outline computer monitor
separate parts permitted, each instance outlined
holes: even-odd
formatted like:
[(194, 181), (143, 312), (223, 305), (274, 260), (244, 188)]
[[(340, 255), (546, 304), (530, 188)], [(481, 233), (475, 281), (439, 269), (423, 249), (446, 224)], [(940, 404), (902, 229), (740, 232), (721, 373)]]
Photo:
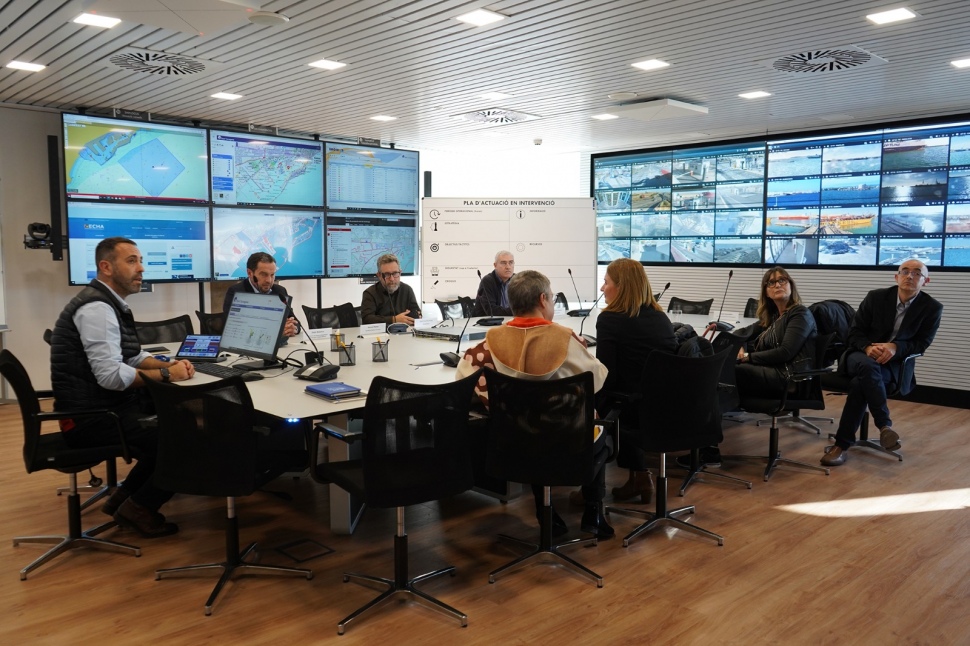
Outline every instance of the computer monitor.
[(283, 339), (282, 335), (290, 305), (291, 298), (281, 299), (278, 295), (268, 294), (236, 293), (227, 315), (220, 346), (220, 350), (234, 353), (258, 360), (246, 363), (234, 363), (233, 367), (245, 370), (259, 370), (283, 366), (276, 355)]

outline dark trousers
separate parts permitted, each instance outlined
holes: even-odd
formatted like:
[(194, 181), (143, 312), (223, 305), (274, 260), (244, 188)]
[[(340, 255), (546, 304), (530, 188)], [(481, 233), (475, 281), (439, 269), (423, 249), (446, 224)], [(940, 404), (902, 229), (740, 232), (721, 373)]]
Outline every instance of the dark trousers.
[(735, 370), (737, 391), (740, 397), (753, 397), (780, 398), (786, 386), (786, 378), (778, 366), (758, 365), (747, 363), (742, 363), (737, 365)]
[(846, 355), (843, 361), (846, 373), (851, 379), (849, 388), (836, 435), (836, 444), (844, 449), (849, 447), (855, 441), (856, 431), (860, 426), (867, 408), (870, 412), (876, 427), (881, 428), (892, 425), (887, 400), (886, 384), (891, 383), (893, 379), (892, 371), (885, 365), (881, 365), (862, 352), (853, 352)]
[[(172, 497), (172, 493), (155, 486), (152, 481), (157, 453), (158, 437), (156, 428), (143, 428), (139, 420), (146, 415), (135, 402), (115, 410), (119, 417), (123, 428), (131, 456), (136, 461), (122, 484), (131, 494), (131, 498), (134, 502), (147, 508), (156, 511)], [(73, 448), (81, 448), (120, 444), (117, 428), (109, 416), (102, 418), (89, 419), (69, 430), (63, 432), (64, 440)]]

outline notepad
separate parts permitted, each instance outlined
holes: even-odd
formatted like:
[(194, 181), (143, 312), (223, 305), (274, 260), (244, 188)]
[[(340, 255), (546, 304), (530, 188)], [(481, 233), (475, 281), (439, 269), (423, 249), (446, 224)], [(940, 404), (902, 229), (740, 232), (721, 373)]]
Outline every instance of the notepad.
[(329, 382), (325, 383), (318, 383), (307, 385), (304, 391), (309, 394), (325, 398), (332, 401), (336, 401), (359, 396), (362, 392), (360, 388), (341, 382)]

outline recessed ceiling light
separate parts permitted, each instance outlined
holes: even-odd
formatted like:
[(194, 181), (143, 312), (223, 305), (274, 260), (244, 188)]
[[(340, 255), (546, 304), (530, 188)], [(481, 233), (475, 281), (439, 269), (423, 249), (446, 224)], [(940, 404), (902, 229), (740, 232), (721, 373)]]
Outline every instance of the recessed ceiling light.
[(479, 95), (481, 98), (489, 100), (501, 100), (514, 97), (513, 95), (499, 92), (489, 92)]
[(372, 120), (379, 121), (383, 122), (392, 121), (397, 119), (397, 117), (385, 115), (376, 115), (369, 118)]
[(478, 9), (469, 13), (457, 17), (455, 18), (459, 21), (477, 26), (482, 26), (504, 20), (507, 16), (483, 9)]
[(6, 68), (16, 69), (25, 71), (36, 72), (43, 70), (47, 66), (19, 61), (13, 61), (7, 64)]
[(598, 120), (608, 120), (617, 119), (619, 116), (607, 113), (601, 113), (603, 114), (591, 115), (591, 118)]
[(243, 97), (241, 95), (233, 94), (231, 93), (219, 92), (209, 96), (213, 98), (228, 100), (235, 100)]
[(766, 97), (771, 96), (771, 93), (763, 91), (753, 91), (739, 94), (738, 96), (742, 98), (749, 99), (754, 99)]
[(247, 18), (249, 22), (258, 26), (279, 26), (287, 23), (290, 19), (285, 15), (270, 11), (256, 11), (248, 14)]
[(671, 64), (658, 59), (651, 59), (632, 64), (632, 66), (642, 70), (650, 71), (651, 70), (660, 69), (668, 66)]
[(870, 14), (865, 17), (870, 21), (880, 25), (914, 18), (917, 14), (906, 8), (898, 8), (896, 9)]
[(121, 22), (121, 19), (87, 13), (82, 13), (73, 20), (72, 22), (79, 24), (104, 28), (111, 28), (117, 25)]
[(961, 68), (970, 67), (970, 58), (966, 59), (963, 59), (951, 61), (951, 63), (954, 67)]
[(327, 70), (335, 70), (343, 67), (347, 65), (346, 63), (343, 63), (326, 59), (322, 59), (307, 64), (310, 65), (309, 66)]
[(616, 100), (620, 101), (631, 100), (637, 97), (638, 93), (635, 92), (623, 91), (607, 94), (608, 98), (612, 100)]

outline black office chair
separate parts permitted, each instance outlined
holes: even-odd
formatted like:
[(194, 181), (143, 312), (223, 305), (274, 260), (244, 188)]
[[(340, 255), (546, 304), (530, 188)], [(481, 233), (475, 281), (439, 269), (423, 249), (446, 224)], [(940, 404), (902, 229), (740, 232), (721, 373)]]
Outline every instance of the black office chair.
[(361, 306), (357, 306), (353, 308), (356, 318), (356, 324), (358, 327), (362, 325), (362, 317)]
[(690, 314), (709, 315), (714, 298), (703, 301), (691, 301), (675, 297), (671, 297), (667, 309), (668, 313), (675, 309), (680, 309), (683, 314)]
[(294, 460), (293, 452), (260, 450), (257, 446), (258, 429), (253, 426), (254, 410), (248, 390), (240, 377), (195, 385), (167, 384), (153, 380), (141, 373), (158, 411), (159, 436), (158, 453), (153, 478), (156, 485), (172, 492), (194, 495), (226, 497), (227, 506), (225, 537), (225, 561), (156, 570), (156, 581), (169, 573), (213, 569), (223, 571), (205, 605), (205, 614), (210, 615), (217, 596), (235, 572), (297, 574), (311, 580), (312, 572), (306, 569), (257, 564), (244, 560), (256, 550), (256, 542), (239, 551), (239, 526), (236, 514), (236, 497), (249, 495), (262, 485), (283, 473)]
[(467, 309), (468, 301), (462, 298), (450, 301), (444, 301), (435, 299), (435, 303), (439, 308), (443, 320), (450, 319), (460, 319), (469, 318), (471, 315), (471, 309)]
[(52, 337), (52, 330), (49, 328), (44, 330), (43, 335), (43, 339), (47, 345), (51, 345)]
[[(21, 570), (20, 578), (25, 581), (28, 573), (66, 551), (81, 547), (126, 551), (140, 557), (140, 547), (97, 538), (97, 534), (115, 526), (113, 520), (86, 531), (81, 529), (81, 506), (77, 486), (77, 473), (87, 470), (99, 463), (123, 457), (127, 464), (131, 462), (121, 425), (114, 415), (105, 410), (46, 412), (40, 410), (39, 397), (52, 397), (50, 391), (35, 391), (24, 367), (10, 351), (4, 349), (0, 354), (0, 372), (15, 391), (21, 411), (24, 429), (23, 457), (27, 473), (48, 469), (53, 469), (69, 475), (70, 485), (67, 499), (68, 531), (66, 535), (27, 536), (13, 538), (13, 545), (17, 546), (21, 543), (55, 543), (54, 547)], [(118, 432), (118, 444), (94, 448), (72, 449), (65, 441), (60, 431), (45, 434), (41, 432), (42, 422), (69, 419), (79, 420), (88, 417), (100, 417), (106, 415), (114, 418)]]
[(768, 455), (764, 456), (722, 456), (722, 459), (749, 459), (765, 461), (764, 481), (767, 481), (778, 464), (785, 464), (823, 472), (828, 476), (830, 472), (828, 468), (783, 458), (779, 446), (778, 420), (790, 412), (804, 409), (823, 410), (825, 405), (820, 383), (820, 376), (832, 370), (825, 368), (816, 368), (822, 364), (827, 347), (833, 337), (832, 333), (816, 337), (814, 365), (810, 368), (793, 370), (776, 397), (750, 396), (740, 392), (741, 406), (746, 411), (771, 415)]
[(643, 451), (659, 453), (659, 469), (656, 481), (656, 507), (654, 512), (608, 506), (606, 512), (645, 517), (646, 521), (629, 533), (622, 541), (626, 548), (634, 538), (648, 531), (662, 527), (672, 527), (715, 539), (719, 545), (723, 545), (723, 537), (679, 519), (679, 515), (695, 513), (694, 505), (670, 510), (667, 505), (666, 453), (694, 449), (718, 443), (722, 439), (720, 411), (717, 406), (717, 388), (722, 366), (730, 350), (726, 349), (715, 355), (696, 357), (681, 356), (657, 351), (651, 352), (644, 363), (640, 386), (639, 409), (640, 427), (629, 436), (637, 447)]
[(222, 335), (225, 325), (225, 314), (222, 312), (217, 312), (207, 313), (197, 310), (195, 311), (200, 323), (200, 333), (207, 335)]
[(569, 310), (569, 305), (568, 300), (566, 296), (563, 292), (558, 292), (555, 296), (555, 300), (554, 304), (557, 306), (560, 306), (564, 309)]
[(186, 314), (170, 319), (151, 322), (135, 322), (136, 332), (139, 343), (143, 346), (179, 342), (183, 341), (186, 336), (194, 332), (190, 316)]
[(468, 414), (475, 384), (480, 376), (478, 372), (462, 380), (438, 385), (409, 384), (378, 376), (371, 382), (364, 410), (361, 459), (318, 464), (316, 478), (334, 483), (354, 495), (362, 498), (367, 506), (379, 508), (396, 508), (397, 530), (394, 539), (394, 579), (345, 572), (343, 579), (347, 583), (351, 578), (384, 585), (387, 589), (371, 601), (349, 615), (338, 624), (338, 634), (342, 634), (349, 623), (398, 594), (423, 602), (431, 608), (459, 619), (463, 627), (467, 625), (467, 615), (415, 588), (416, 584), (447, 573), (454, 575), (455, 567), (447, 567), (409, 579), (408, 541), (405, 529), (405, 507), (453, 496), (470, 489), (473, 484), (467, 433)]
[(336, 310), (340, 328), (360, 327), (360, 321), (352, 303), (348, 302), (343, 304), (334, 306), (335, 311)]
[(753, 298), (749, 298), (746, 304), (743, 315), (746, 318), (756, 318), (759, 303), (758, 299)]
[(325, 328), (341, 328), (341, 321), (336, 307), (326, 308), (316, 308), (304, 305), (302, 307), (304, 311), (308, 327), (312, 329)]
[(560, 551), (563, 547), (598, 543), (596, 538), (575, 539), (556, 544), (552, 543), (552, 510), (550, 496), (550, 486), (575, 486), (589, 483), (609, 457), (609, 448), (594, 444), (594, 428), (601, 420), (594, 421), (593, 376), (588, 372), (558, 380), (536, 381), (513, 378), (485, 368), (485, 375), (489, 396), (489, 431), (486, 467), (489, 475), (506, 480), (543, 486), (539, 543), (534, 543), (504, 535), (499, 537), (530, 549), (528, 553), (489, 573), (489, 582), (493, 584), (498, 577), (539, 561), (560, 565), (596, 582), (598, 588), (603, 586), (602, 577)]

